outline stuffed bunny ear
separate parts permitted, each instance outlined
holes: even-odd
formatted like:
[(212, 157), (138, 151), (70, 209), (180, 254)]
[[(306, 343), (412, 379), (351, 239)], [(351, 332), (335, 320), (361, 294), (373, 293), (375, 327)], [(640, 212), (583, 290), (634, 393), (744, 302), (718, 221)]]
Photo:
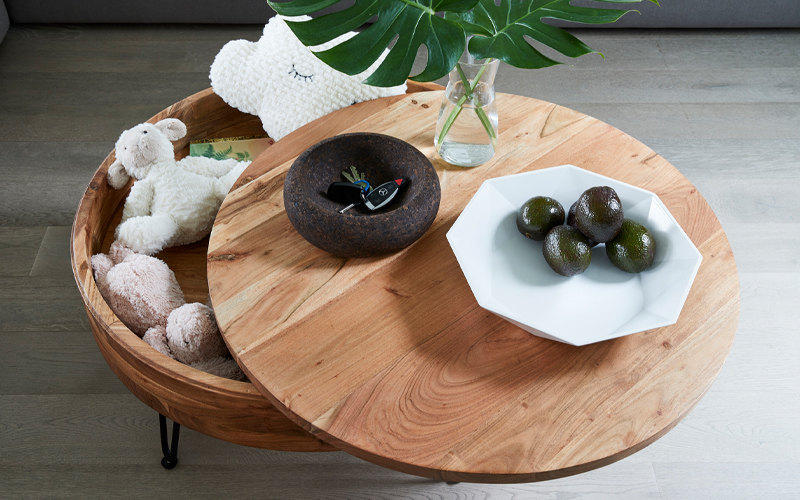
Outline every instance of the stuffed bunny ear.
[(108, 290), (106, 278), (108, 273), (114, 265), (114, 263), (108, 255), (104, 254), (96, 254), (91, 257), (91, 263), (98, 288), (104, 297), (108, 295)]
[(175, 141), (185, 136), (187, 132), (187, 128), (185, 124), (178, 119), (168, 118), (169, 119), (164, 119), (154, 124), (154, 126), (166, 136), (171, 141)]
[(109, 257), (115, 266), (123, 262), (127, 258), (134, 255), (137, 255), (136, 252), (120, 243), (119, 241), (115, 241), (111, 246), (108, 253), (108, 257)]
[(130, 177), (124, 168), (124, 167), (120, 159), (116, 159), (108, 169), (107, 180), (110, 186), (115, 189), (122, 189), (129, 181)]

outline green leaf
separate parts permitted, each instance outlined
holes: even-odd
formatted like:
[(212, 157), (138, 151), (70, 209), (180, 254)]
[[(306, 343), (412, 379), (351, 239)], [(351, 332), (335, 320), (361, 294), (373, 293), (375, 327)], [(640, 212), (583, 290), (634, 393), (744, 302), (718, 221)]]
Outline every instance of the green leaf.
[[(377, 17), (376, 21), (355, 36), (332, 48), (315, 53), (321, 60), (333, 68), (350, 75), (358, 74), (368, 69), (394, 41), (388, 54), (375, 72), (366, 79), (365, 83), (376, 86), (393, 86), (402, 84), (409, 76), (419, 48), (423, 45), (427, 47), (428, 59), (425, 69), (410, 79), (420, 81), (432, 81), (448, 74), (463, 53), (466, 45), (466, 36), (464, 30), (457, 22), (436, 16), (436, 12), (458, 13), (468, 11), (480, 0), (356, 0), (352, 6), (344, 10), (305, 21), (287, 23), (304, 45), (311, 46), (320, 45), (362, 26), (373, 17)], [(284, 3), (268, 2), (278, 14), (289, 16), (307, 15), (339, 2), (333, 0), (293, 0)]]
[[(445, 18), (462, 25), (468, 35), (474, 35), (470, 40), (468, 48), (471, 55), (477, 59), (496, 58), (516, 67), (530, 69), (547, 67), (562, 63), (544, 55), (532, 46), (525, 37), (529, 38), (549, 47), (568, 57), (575, 58), (595, 51), (568, 32), (541, 21), (546, 18), (588, 24), (601, 24), (614, 22), (630, 10), (574, 6), (570, 4), (570, 0), (500, 0), (499, 6), (492, 0), (480, 0), (478, 5), (467, 13), (446, 13)], [(642, 0), (596, 0), (595, 3), (637, 3)], [(656, 4), (658, 0), (648, 0)]]
[[(469, 42), (469, 52), (477, 59), (496, 58), (521, 68), (541, 68), (561, 63), (544, 55), (533, 47), (526, 37), (543, 44), (569, 57), (575, 58), (595, 51), (565, 31), (545, 23), (542, 19), (554, 19), (578, 23), (599, 24), (614, 22), (631, 10), (575, 6), (570, 4), (571, 0), (501, 0), (498, 6), (494, 0), (356, 0), (349, 8), (302, 22), (286, 21), (302, 43), (308, 46), (321, 45), (358, 28), (365, 27), (360, 33), (332, 48), (314, 53), (326, 64), (346, 74), (356, 75), (370, 68), (391, 45), (388, 55), (375, 72), (364, 81), (370, 85), (389, 86), (400, 85), (409, 77), (418, 49), (423, 45), (427, 48), (428, 62), (423, 71), (410, 78), (417, 81), (433, 81), (449, 73), (464, 52), (466, 35), (474, 35)], [(308, 15), (349, 0), (294, 0), (279, 2), (269, 0), (269, 4), (279, 15), (290, 16)], [(592, 0), (595, 5), (639, 3), (643, 0)], [(365, 24), (373, 18), (378, 19), (370, 25)], [(445, 14), (443, 18), (436, 16), (437, 11)], [(648, 0), (657, 5), (658, 0)]]

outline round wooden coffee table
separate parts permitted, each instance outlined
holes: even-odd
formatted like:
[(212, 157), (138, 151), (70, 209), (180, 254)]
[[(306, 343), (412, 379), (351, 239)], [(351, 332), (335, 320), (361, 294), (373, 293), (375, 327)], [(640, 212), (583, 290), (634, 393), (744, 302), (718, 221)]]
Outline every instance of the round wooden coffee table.
[[(498, 96), (500, 122), (499, 151), (489, 163), (471, 170), (452, 167), (438, 158), (431, 144), (441, 93), (427, 92), (364, 103), (333, 113), (282, 139), (243, 174), (252, 181), (229, 194), (217, 218), (208, 249), (208, 281), (217, 318), (230, 349), (255, 386), (282, 412), (319, 438), (360, 458), (403, 472), (451, 481), (492, 482), (529, 482), (566, 476), (604, 466), (640, 450), (669, 431), (694, 407), (710, 387), (730, 349), (738, 323), (739, 287), (734, 259), (724, 231), (707, 203), (687, 179), (649, 148), (606, 123), (550, 103), (512, 95)], [(571, 164), (656, 192), (703, 255), (703, 261), (677, 324), (578, 348), (535, 337), (479, 307), (444, 236), (485, 178), (562, 165)], [(412, 246), (384, 258), (349, 259), (333, 256), (313, 247), (295, 232), (283, 211), (283, 178), (294, 159), (308, 147), (334, 134), (360, 131), (381, 132), (410, 142), (430, 158), (440, 175), (442, 198), (439, 213), (431, 229)]]

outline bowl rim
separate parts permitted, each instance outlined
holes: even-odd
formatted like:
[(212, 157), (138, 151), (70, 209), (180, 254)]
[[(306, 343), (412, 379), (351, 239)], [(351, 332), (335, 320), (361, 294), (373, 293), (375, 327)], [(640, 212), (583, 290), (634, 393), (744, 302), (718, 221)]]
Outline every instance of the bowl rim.
[[(300, 202), (312, 207), (317, 211), (328, 212), (328, 208), (322, 205), (313, 197), (301, 197), (297, 200), (287, 194), (290, 181), (294, 182), (294, 177), (297, 173), (296, 166), (306, 162), (308, 157), (321, 147), (331, 142), (354, 137), (375, 137), (396, 143), (410, 150), (421, 159), (425, 171), (429, 172), (430, 180), (435, 182), (438, 189), (434, 190), (440, 203), (441, 197), (441, 188), (436, 170), (429, 158), (417, 148), (411, 144), (398, 138), (385, 134), (370, 132), (350, 132), (352, 133), (339, 134), (322, 140), (310, 146), (299, 155), (288, 169), (284, 183), (284, 201)], [(351, 220), (359, 220), (359, 224), (381, 225), (390, 221), (397, 211), (412, 203), (417, 196), (409, 199), (405, 205), (399, 205), (391, 209), (377, 213), (362, 214), (358, 212), (349, 211), (339, 215)]]

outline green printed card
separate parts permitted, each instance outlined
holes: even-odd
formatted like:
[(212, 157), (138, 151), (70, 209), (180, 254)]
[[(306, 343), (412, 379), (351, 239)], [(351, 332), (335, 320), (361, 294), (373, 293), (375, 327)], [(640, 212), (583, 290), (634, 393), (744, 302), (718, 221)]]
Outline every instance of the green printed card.
[(191, 142), (189, 156), (195, 156), (206, 157), (221, 160), (232, 158), (241, 161), (252, 161), (272, 144), (274, 144), (274, 140), (266, 135), (258, 135), (260, 136), (239, 137), (210, 139)]

